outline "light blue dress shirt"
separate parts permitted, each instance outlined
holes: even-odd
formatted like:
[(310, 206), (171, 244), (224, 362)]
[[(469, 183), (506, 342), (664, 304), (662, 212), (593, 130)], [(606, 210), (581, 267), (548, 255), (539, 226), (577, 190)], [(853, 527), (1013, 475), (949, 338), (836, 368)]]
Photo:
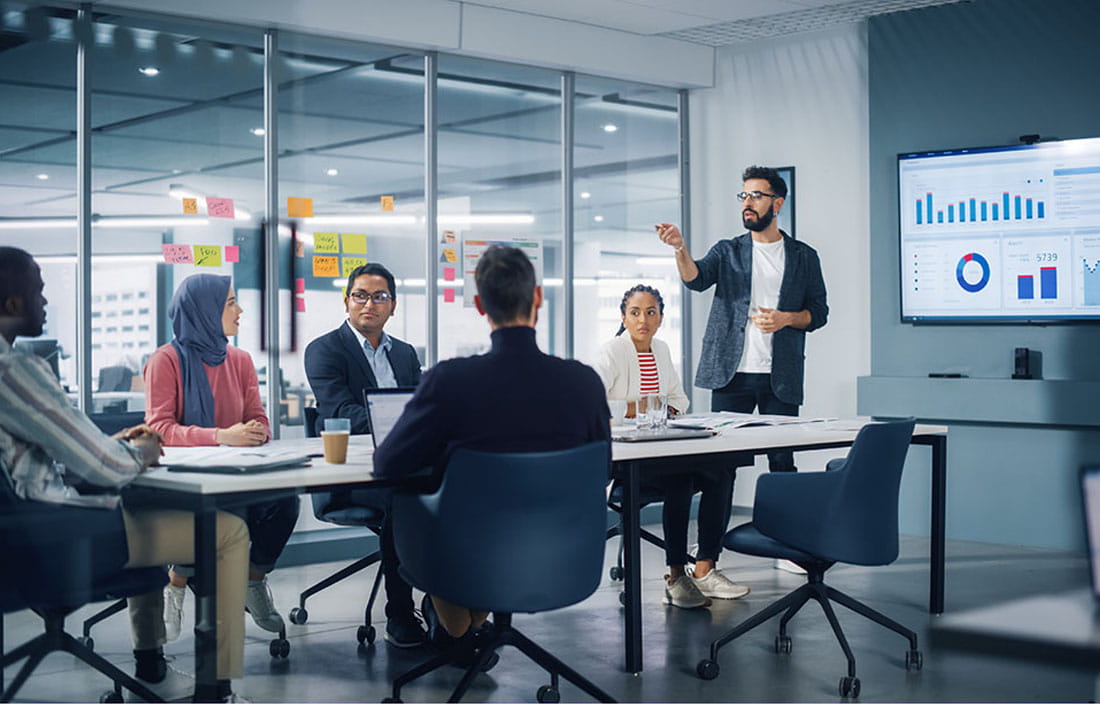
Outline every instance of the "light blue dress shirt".
[(383, 331), (381, 337), (380, 343), (376, 349), (369, 342), (349, 321), (348, 326), (358, 339), (367, 361), (373, 372), (378, 388), (394, 388), (398, 386), (397, 381), (388, 357), (388, 353), (392, 346), (391, 338)]

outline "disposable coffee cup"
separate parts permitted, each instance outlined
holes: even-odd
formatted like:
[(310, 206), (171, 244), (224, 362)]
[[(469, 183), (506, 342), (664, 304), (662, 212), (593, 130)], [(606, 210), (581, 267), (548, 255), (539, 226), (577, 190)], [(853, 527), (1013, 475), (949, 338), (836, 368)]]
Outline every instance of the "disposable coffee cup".
[(350, 420), (341, 418), (330, 418), (324, 420), (324, 429), (321, 433), (323, 444), (325, 462), (331, 464), (346, 464), (348, 444), (350, 437)]

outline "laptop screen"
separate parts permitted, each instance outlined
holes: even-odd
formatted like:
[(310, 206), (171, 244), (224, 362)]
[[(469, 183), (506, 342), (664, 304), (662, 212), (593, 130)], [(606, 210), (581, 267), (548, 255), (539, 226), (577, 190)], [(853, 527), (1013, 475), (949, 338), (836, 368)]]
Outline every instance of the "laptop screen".
[(1081, 481), (1085, 520), (1086, 535), (1091, 579), (1094, 596), (1100, 599), (1100, 465), (1084, 466), (1081, 475)]
[(365, 404), (372, 430), (372, 439), (375, 449), (379, 446), (394, 426), (414, 392), (412, 388), (391, 388), (389, 389), (369, 389), (364, 391)]

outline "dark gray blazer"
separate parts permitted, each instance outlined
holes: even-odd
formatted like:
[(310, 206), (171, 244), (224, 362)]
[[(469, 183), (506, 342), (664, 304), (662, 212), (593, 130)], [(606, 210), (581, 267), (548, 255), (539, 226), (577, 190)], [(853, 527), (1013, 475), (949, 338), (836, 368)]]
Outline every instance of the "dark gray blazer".
[[(346, 322), (336, 329), (312, 341), (305, 350), (304, 365), (307, 377), (318, 405), (318, 429), (322, 426), (324, 418), (350, 418), (353, 434), (366, 434), (371, 432), (363, 398), (363, 390), (377, 388), (377, 381), (355, 335)], [(418, 384), (421, 376), (420, 364), (413, 346), (391, 336), (392, 345), (387, 355), (398, 385), (402, 387), (413, 387)]]
[[(716, 284), (695, 382), (701, 388), (720, 389), (732, 380), (742, 357), (751, 291), (752, 261), (752, 243), (750, 233), (717, 242), (702, 259), (695, 261), (700, 275), (685, 284), (690, 290), (703, 291)], [(817, 253), (811, 246), (788, 237), (784, 232), (785, 267), (779, 295), (778, 310), (785, 312), (810, 311), (811, 323), (804, 331), (790, 326), (777, 331), (773, 336), (771, 385), (776, 397), (787, 403), (802, 405), (803, 399), (805, 333), (826, 325), (828, 313), (826, 290)]]

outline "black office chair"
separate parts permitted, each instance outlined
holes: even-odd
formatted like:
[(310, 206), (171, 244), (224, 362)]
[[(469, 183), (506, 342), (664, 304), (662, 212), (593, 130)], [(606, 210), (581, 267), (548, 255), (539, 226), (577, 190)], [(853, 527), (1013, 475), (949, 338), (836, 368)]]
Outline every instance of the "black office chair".
[[(492, 453), (458, 449), (451, 457), (435, 494), (396, 494), (393, 505), (394, 534), (403, 575), (417, 588), (452, 603), (493, 613), (491, 630), (448, 701), (458, 702), (500, 646), (513, 645), (551, 674), (551, 683), (537, 689), (538, 702), (559, 702), (559, 674), (599, 701), (614, 701), (609, 695), (512, 627), (513, 612), (535, 613), (569, 606), (588, 598), (598, 587), (603, 564), (606, 520), (605, 489), (609, 455), (606, 441), (562, 451), (529, 453)], [(447, 655), (439, 655), (395, 679), (390, 702), (399, 702), (401, 687), (451, 661)]]
[[(377, 535), (381, 532), (384, 512), (380, 509), (355, 504), (352, 499), (353, 493), (350, 489), (332, 492), (318, 492), (311, 495), (314, 514), (318, 520), (344, 526), (366, 527)], [(293, 623), (301, 625), (308, 621), (306, 602), (309, 597), (381, 561), (381, 552), (376, 550), (309, 587), (300, 594), (298, 606), (291, 609), (287, 617)], [(357, 628), (356, 637), (360, 644), (371, 644), (375, 640), (376, 630), (371, 623), (371, 613), (382, 580), (382, 570), (378, 569), (364, 612), (364, 623)], [(318, 416), (316, 407), (305, 407), (303, 411), (306, 437), (318, 437), (319, 433), (317, 426)]]
[[(18, 500), (5, 479), (0, 478), (0, 573), (3, 577), (0, 593), (0, 635), (3, 631), (3, 614), (30, 608), (42, 618), (45, 632), (0, 657), (0, 701), (10, 702), (48, 653), (60, 651), (73, 655), (108, 677), (114, 688), (101, 696), (99, 702), (123, 702), (123, 687), (146, 701), (164, 701), (145, 686), (94, 652), (65, 631), (65, 618), (86, 603), (134, 596), (163, 588), (167, 578), (165, 571), (158, 567), (127, 569), (105, 557), (113, 554), (106, 550), (97, 551), (96, 546), (105, 532), (117, 529), (116, 519), (106, 511), (59, 506)], [(3, 689), (3, 669), (26, 659), (7, 689)], [(0, 637), (0, 654), (4, 646)]]
[(825, 472), (764, 474), (757, 481), (752, 522), (733, 528), (724, 538), (725, 547), (745, 554), (791, 560), (807, 571), (807, 583), (738, 625), (711, 644), (709, 658), (699, 661), (696, 673), (705, 680), (715, 679), (720, 670), (717, 660), (719, 648), (782, 612), (774, 648), (777, 653), (790, 653), (793, 642), (786, 632), (788, 622), (810, 598), (819, 602), (848, 661), (847, 675), (839, 681), (839, 695), (856, 698), (860, 691), (854, 657), (834, 612), (830, 600), (904, 636), (910, 644), (904, 658), (906, 670), (920, 670), (924, 664), (915, 633), (877, 611), (824, 583), (824, 573), (837, 562), (864, 565), (887, 565), (898, 556), (898, 502), (901, 473), (915, 422), (910, 419), (865, 426), (859, 433), (846, 459), (830, 461)]

